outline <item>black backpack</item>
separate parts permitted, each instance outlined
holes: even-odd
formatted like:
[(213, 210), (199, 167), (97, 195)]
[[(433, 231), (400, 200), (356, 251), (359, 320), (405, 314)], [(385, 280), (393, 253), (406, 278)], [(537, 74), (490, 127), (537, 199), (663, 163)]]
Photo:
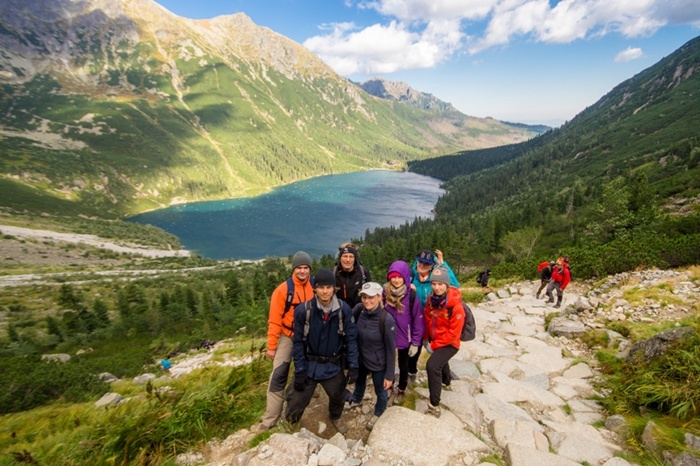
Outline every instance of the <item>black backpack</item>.
[[(476, 331), (476, 325), (474, 317), (472, 312), (466, 302), (462, 301), (462, 304), (465, 311), (465, 318), (463, 322), (463, 326), (460, 335), (460, 341), (470, 341), (475, 339)], [(453, 308), (448, 308), (448, 318), (452, 319)]]
[(485, 273), (485, 271), (481, 271), (478, 275), (476, 279), (476, 281), (479, 285), (480, 284), (482, 283), (482, 279)]

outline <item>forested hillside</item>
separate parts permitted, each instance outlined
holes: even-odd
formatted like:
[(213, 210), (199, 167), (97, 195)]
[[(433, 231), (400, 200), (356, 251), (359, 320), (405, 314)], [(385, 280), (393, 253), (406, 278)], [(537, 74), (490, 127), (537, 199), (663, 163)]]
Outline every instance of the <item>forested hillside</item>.
[(528, 273), (534, 262), (564, 254), (574, 257), (574, 269), (579, 277), (613, 273), (643, 265), (671, 266), (700, 262), (700, 101), (700, 39), (696, 38), (660, 62), (619, 85), (564, 126), (524, 143), (458, 154), (409, 164), (410, 170), (446, 180), (447, 193), (437, 203), (435, 220), (421, 220), (399, 228), (378, 230), (367, 234), (362, 254), (382, 264), (392, 257), (410, 257), (422, 247), (440, 247), (451, 261), (460, 266), (495, 265)]
[(476, 119), (454, 111), (442, 114), (376, 98), (336, 73), (301, 45), (253, 22), (242, 13), (199, 22), (174, 15), (151, 0), (126, 1), (0, 0), (0, 188), (7, 195), (0, 197), (0, 209), (113, 218), (188, 201), (253, 196), (274, 187), (318, 175), (404, 165), (406, 161), (451, 153), (456, 150), (522, 141), (537, 133), (490, 119)]

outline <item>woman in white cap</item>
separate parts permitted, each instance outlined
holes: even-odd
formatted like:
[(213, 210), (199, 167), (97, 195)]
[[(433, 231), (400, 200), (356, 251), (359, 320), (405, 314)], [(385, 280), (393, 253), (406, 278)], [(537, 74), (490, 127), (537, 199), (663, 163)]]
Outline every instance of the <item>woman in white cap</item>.
[(396, 346), (395, 345), (395, 319), (381, 306), (383, 287), (375, 282), (367, 282), (361, 287), (359, 294), (362, 302), (356, 306), (353, 312), (355, 316), (358, 337), (357, 341), (359, 352), (359, 371), (352, 399), (349, 405), (348, 409), (360, 406), (364, 397), (367, 376), (371, 374), (375, 392), (377, 399), (372, 416), (366, 426), (370, 431), (386, 409), (388, 401), (388, 390), (392, 387), (394, 379)]

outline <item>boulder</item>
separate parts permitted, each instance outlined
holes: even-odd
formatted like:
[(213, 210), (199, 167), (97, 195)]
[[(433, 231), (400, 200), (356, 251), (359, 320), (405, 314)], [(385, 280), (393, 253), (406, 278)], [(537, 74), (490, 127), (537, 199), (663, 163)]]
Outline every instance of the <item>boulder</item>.
[(556, 317), (550, 321), (548, 329), (549, 333), (555, 336), (563, 336), (569, 338), (576, 338), (581, 336), (588, 331), (583, 323), (563, 317)]
[(117, 393), (108, 393), (104, 395), (95, 403), (95, 407), (111, 406), (119, 404), (123, 400), (122, 396)]
[(693, 327), (688, 326), (676, 328), (659, 333), (653, 337), (633, 345), (627, 356), (627, 362), (631, 362), (637, 359), (641, 359), (646, 363), (648, 363), (665, 352), (671, 343), (685, 338), (696, 331)]
[[(375, 459), (383, 455), (389, 459), (410, 458), (414, 465), (432, 466), (438, 464), (456, 464), (456, 458), (461, 459), (466, 452), (488, 452), (490, 448), (475, 436), (463, 429), (459, 429), (432, 416), (419, 413), (415, 411), (401, 407), (390, 407), (380, 417), (369, 436), (367, 444), (374, 452)], [(396, 435), (396, 426), (401, 426), (401, 435)]]
[(41, 360), (48, 361), (60, 363), (64, 363), (68, 362), (71, 358), (71, 356), (67, 354), (63, 353), (58, 353), (54, 354), (45, 354), (41, 356)]

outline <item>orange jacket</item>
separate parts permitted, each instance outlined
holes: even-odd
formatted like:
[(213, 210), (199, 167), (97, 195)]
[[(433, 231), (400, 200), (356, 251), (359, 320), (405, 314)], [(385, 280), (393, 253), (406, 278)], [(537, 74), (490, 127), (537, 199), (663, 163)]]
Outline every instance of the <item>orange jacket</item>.
[(293, 322), (294, 310), (296, 306), (309, 300), (315, 295), (309, 279), (302, 283), (293, 274), (292, 279), (294, 283), (294, 296), (292, 302), (292, 306), (285, 312), (288, 289), (286, 280), (283, 282), (274, 290), (270, 300), (270, 308), (268, 320), (268, 335), (267, 344), (269, 350), (276, 350), (280, 335), (283, 334), (291, 338), (293, 335)]
[[(458, 349), (460, 348), (460, 336), (466, 314), (462, 304), (462, 299), (461, 292), (457, 287), (449, 286), (447, 293), (446, 306), (435, 309), (432, 308), (431, 300), (428, 296), (424, 312), (425, 322), (425, 336), (430, 342), (432, 350), (447, 346), (452, 346)], [(452, 317), (448, 319), (448, 308), (452, 308)]]

